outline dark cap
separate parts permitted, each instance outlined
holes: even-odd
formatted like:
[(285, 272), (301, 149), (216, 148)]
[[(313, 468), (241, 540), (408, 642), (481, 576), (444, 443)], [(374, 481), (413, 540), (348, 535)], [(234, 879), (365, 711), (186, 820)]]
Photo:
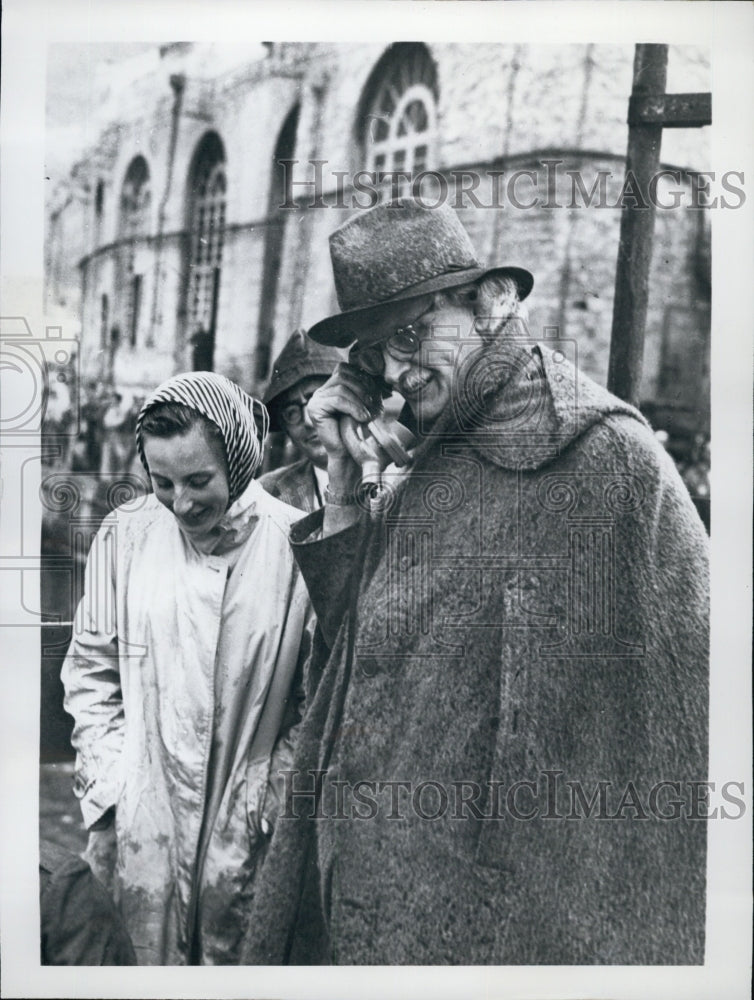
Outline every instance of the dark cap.
[(344, 352), (334, 348), (320, 345), (311, 340), (303, 329), (297, 329), (291, 336), (273, 363), (273, 368), (269, 383), (263, 397), (263, 402), (267, 405), (270, 415), (270, 426), (272, 430), (283, 430), (277, 419), (275, 401), (282, 394), (302, 380), (313, 377), (329, 378), (338, 363), (346, 360)]

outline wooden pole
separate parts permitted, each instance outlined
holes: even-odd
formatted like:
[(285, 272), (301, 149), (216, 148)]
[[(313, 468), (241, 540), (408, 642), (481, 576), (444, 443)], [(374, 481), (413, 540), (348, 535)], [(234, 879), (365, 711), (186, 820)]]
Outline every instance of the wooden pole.
[[(658, 171), (663, 124), (659, 122), (648, 124), (630, 124), (626, 164), (626, 177), (633, 175), (638, 202), (646, 207), (624, 204), (621, 221), (608, 376), (609, 391), (638, 406), (642, 373), (644, 338), (647, 311), (649, 276), (652, 254), (655, 214), (655, 208), (649, 196), (649, 181)], [(638, 44), (635, 50), (632, 93), (632, 101), (636, 102), (651, 95), (664, 95), (666, 83), (668, 45)], [(627, 188), (623, 188), (627, 200), (631, 197)]]

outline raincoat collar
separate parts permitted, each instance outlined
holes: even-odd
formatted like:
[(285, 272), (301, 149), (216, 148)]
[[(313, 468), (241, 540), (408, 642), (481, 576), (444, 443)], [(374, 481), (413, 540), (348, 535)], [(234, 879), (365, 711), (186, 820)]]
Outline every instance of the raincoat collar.
[(260, 489), (262, 489), (256, 481), (252, 480), (241, 495), (231, 505), (218, 523), (209, 534), (199, 539), (192, 538), (179, 527), (184, 540), (205, 555), (220, 555), (225, 554), (239, 547), (250, 537), (257, 520), (257, 506)]
[(503, 468), (533, 470), (548, 464), (593, 426), (612, 414), (629, 415), (647, 427), (646, 419), (635, 408), (583, 376), (567, 359), (563, 344), (556, 341), (536, 343), (531, 340), (522, 320), (511, 320), (502, 336), (480, 350), (464, 376), (451, 404), (435, 423), (428, 435), (422, 436), (407, 404), (398, 419), (419, 436), (420, 442), (414, 453), (415, 462), (440, 436), (446, 441), (457, 437), (469, 442), (486, 459)]

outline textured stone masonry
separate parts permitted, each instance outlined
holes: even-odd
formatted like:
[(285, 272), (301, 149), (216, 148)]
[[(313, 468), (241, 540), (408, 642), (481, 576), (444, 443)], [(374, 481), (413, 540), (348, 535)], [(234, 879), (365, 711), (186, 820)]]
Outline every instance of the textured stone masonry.
[[(284, 234), (274, 318), (274, 354), (295, 326), (309, 325), (336, 307), (327, 251), (327, 234), (350, 213), (337, 208), (285, 211), (268, 216), (273, 154), (283, 122), (297, 103), (300, 107), (293, 179), (312, 179), (311, 159), (327, 159), (325, 191), (333, 196), (332, 170), (356, 171), (366, 164), (358, 114), (362, 95), (385, 48), (379, 44), (286, 43), (273, 45), (267, 57), (212, 75), (213, 55), (198, 46), (173, 46), (122, 93), (109, 94), (117, 115), (106, 127), (94, 149), (49, 201), (47, 313), (62, 316), (81, 334), (83, 369), (101, 375), (107, 360), (100, 343), (101, 294), (109, 295), (113, 320), (120, 308), (115, 259), (121, 185), (131, 160), (142, 154), (148, 163), (151, 191), (149, 237), (137, 249), (136, 260), (143, 277), (143, 301), (137, 348), (122, 346), (115, 355), (114, 374), (120, 386), (144, 388), (191, 363), (183, 321), (184, 254), (189, 176), (193, 155), (206, 132), (215, 130), (224, 145), (227, 175), (226, 223), (215, 355), (216, 367), (256, 390), (253, 372), (269, 223), (282, 220)], [(489, 170), (535, 169), (543, 176), (542, 158), (562, 157), (565, 169), (578, 170), (588, 191), (599, 169), (610, 171), (610, 196), (620, 190), (627, 137), (626, 115), (633, 60), (633, 46), (570, 45), (526, 46), (509, 43), (502, 37), (478, 44), (433, 44), (428, 47), (436, 68), (439, 97), (437, 131), (430, 166), (435, 170), (474, 169), (485, 178), (476, 195), (485, 202), (492, 199)], [(557, 326), (562, 336), (576, 339), (583, 368), (603, 382), (606, 377), (620, 213), (617, 209), (516, 208), (507, 203), (504, 209), (462, 210), (461, 214), (485, 262), (506, 261), (528, 266), (538, 278), (530, 303), (534, 333)], [(670, 308), (695, 314), (704, 344), (709, 292), (700, 276), (709, 236), (696, 211), (658, 212), (647, 334), (644, 394), (656, 393), (663, 331)], [(674, 130), (663, 139), (663, 161), (693, 170), (708, 168), (708, 130)], [(709, 71), (703, 51), (671, 48), (668, 89), (709, 90)], [(169, 76), (187, 70), (170, 189), (165, 198), (173, 103)], [(559, 201), (569, 201), (571, 182), (563, 176), (552, 191)], [(93, 207), (98, 183), (103, 187), (103, 209), (99, 220)], [(310, 189), (294, 189), (303, 204), (312, 199)], [(155, 234), (162, 228), (163, 245), (157, 262)], [(74, 186), (79, 194), (65, 202)]]

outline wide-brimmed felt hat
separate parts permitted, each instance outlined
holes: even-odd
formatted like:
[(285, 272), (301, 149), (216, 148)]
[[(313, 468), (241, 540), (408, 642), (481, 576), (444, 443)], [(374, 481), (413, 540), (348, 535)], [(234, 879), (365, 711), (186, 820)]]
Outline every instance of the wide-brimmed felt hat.
[(323, 346), (311, 340), (303, 329), (297, 329), (290, 337), (273, 363), (271, 377), (263, 397), (263, 401), (269, 409), (271, 431), (282, 430), (278, 416), (276, 403), (281, 395), (304, 379), (315, 377), (328, 378), (333, 372), (338, 363), (345, 360), (345, 354), (332, 347)]
[(321, 344), (345, 347), (360, 337), (360, 325), (374, 323), (397, 302), (474, 282), (490, 275), (509, 276), (516, 281), (521, 300), (527, 297), (533, 286), (533, 276), (525, 269), (508, 265), (482, 267), (468, 234), (453, 209), (444, 203), (432, 209), (411, 198), (400, 198), (361, 212), (336, 229), (329, 238), (332, 267), (340, 312), (317, 323), (309, 330), (309, 337)]

